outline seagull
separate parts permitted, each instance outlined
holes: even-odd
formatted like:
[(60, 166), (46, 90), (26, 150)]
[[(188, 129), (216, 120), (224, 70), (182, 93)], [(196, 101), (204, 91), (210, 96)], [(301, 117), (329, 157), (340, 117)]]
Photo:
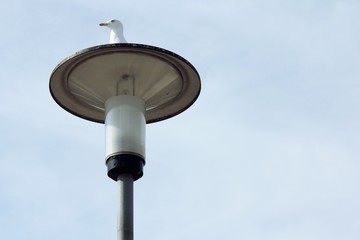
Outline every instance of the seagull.
[(122, 23), (119, 20), (113, 19), (107, 22), (98, 24), (101, 26), (106, 26), (111, 29), (110, 38), (110, 43), (127, 43), (127, 42), (124, 37), (123, 32), (123, 27)]

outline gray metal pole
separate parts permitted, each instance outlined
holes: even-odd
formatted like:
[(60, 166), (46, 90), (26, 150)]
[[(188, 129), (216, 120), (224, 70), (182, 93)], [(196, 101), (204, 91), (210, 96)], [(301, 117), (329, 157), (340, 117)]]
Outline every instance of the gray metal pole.
[(117, 240), (133, 240), (133, 184), (134, 180), (132, 175), (128, 174), (120, 174), (117, 180), (118, 186), (118, 190), (119, 202), (118, 209)]

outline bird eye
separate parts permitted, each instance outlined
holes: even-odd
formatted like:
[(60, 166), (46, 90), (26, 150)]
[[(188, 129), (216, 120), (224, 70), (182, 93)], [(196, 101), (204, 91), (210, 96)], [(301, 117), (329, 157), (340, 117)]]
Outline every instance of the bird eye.
[(112, 23), (116, 21), (115, 20), (111, 20)]

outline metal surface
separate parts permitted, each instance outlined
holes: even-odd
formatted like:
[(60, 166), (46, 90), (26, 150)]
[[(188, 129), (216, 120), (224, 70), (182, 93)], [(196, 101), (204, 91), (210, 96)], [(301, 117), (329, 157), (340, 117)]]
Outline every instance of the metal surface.
[(118, 185), (118, 199), (119, 203), (118, 208), (117, 231), (117, 240), (133, 240), (133, 235), (134, 237), (133, 230), (133, 177), (129, 174), (120, 174), (117, 181)]
[(50, 92), (55, 101), (66, 110), (79, 117), (104, 124), (105, 116), (105, 103), (108, 98), (117, 95), (132, 95), (142, 98), (145, 102), (146, 111), (145, 115), (147, 124), (169, 118), (182, 112), (192, 105), (199, 95), (201, 86), (200, 78), (195, 68), (186, 60), (180, 56), (167, 50), (147, 45), (122, 43), (120, 44), (109, 44), (92, 47), (78, 52), (61, 62), (52, 73), (50, 80)]

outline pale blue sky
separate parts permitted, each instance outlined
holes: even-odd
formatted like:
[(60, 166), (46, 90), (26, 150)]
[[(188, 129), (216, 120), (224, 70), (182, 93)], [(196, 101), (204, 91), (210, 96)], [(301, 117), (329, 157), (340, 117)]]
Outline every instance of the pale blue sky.
[(115, 17), (123, 22), (126, 39), (131, 42), (153, 45), (173, 51), (190, 61), (198, 69), (202, 82), (202, 91), (199, 98), (192, 107), (180, 115), (162, 122), (147, 125), (147, 158), (143, 177), (135, 183), (135, 240), (225, 239), (268, 240), (336, 240), (340, 239), (357, 240), (360, 236), (360, 161), (360, 109), (360, 2), (355, 0), (299, 1), (292, 0), (188, 1), (104, 1), (80, 0), (46, 1), (4, 0), (0, 16), (2, 26), (0, 69), (1, 92), (0, 159), (0, 239), (59, 239), (75, 240), (116, 239), (116, 184), (106, 176), (104, 160), (104, 125), (85, 121), (70, 114), (58, 106), (50, 96), (48, 85), (51, 72), (60, 61), (77, 51), (108, 42), (109, 31), (97, 24)]

